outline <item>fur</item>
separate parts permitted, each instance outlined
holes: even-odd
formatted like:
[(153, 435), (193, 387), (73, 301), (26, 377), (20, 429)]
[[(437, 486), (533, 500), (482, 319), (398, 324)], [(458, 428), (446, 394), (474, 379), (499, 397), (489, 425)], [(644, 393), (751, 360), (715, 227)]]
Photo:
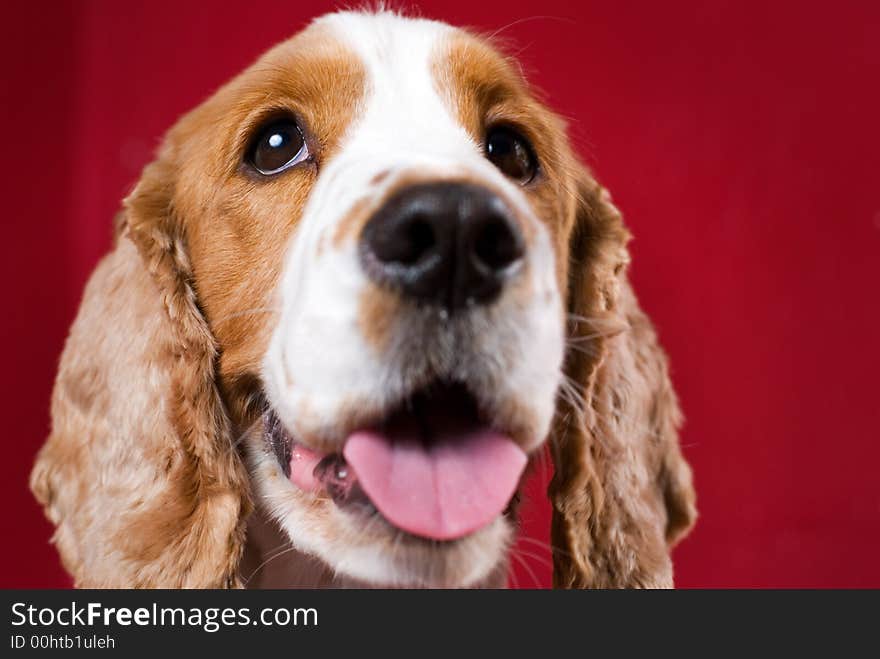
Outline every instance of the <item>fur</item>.
[[(263, 439), (259, 419), (267, 402), (297, 439), (318, 450), (338, 450), (350, 429), (438, 374), (469, 382), (490, 416), (533, 456), (549, 441), (556, 471), (550, 487), (555, 585), (563, 587), (672, 587), (671, 547), (692, 526), (696, 515), (691, 474), (677, 443), (681, 418), (665, 355), (627, 280), (629, 234), (609, 195), (573, 155), (561, 120), (537, 100), (518, 69), (488, 40), (437, 22), (404, 18), (392, 13), (342, 13), (321, 18), (300, 34), (271, 50), (172, 128), (118, 217), (115, 247), (93, 274), (64, 350), (52, 400), (52, 431), (31, 475), (31, 487), (56, 527), (54, 540), (78, 587), (240, 587), (274, 555), (273, 538), (289, 545), (285, 583), (256, 579), (251, 585), (495, 586), (502, 583), (515, 524), (514, 510), (465, 538), (440, 546), (402, 535), (383, 521), (366, 523), (338, 510), (331, 500), (293, 488)], [(387, 197), (413, 183), (438, 180), (473, 182), (493, 190), (511, 210), (528, 246), (524, 267), (497, 302), (454, 320), (420, 309), (371, 283), (358, 266), (356, 237), (373, 212)], [(269, 181), (243, 169), (241, 153), (255, 127), (280, 108), (291, 108), (302, 126), (313, 158)], [(491, 121), (517, 125), (532, 143), (541, 163), (540, 176), (524, 187), (507, 180), (482, 154), (483, 131)]]

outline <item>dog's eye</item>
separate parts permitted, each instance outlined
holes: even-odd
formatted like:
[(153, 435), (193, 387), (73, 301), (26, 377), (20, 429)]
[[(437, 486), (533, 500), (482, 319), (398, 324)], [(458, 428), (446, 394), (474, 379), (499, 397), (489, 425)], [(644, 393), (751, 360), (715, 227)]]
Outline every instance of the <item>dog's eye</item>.
[(537, 161), (532, 148), (528, 141), (521, 135), (508, 127), (497, 127), (490, 130), (486, 138), (485, 148), (488, 159), (504, 174), (524, 185), (532, 180), (537, 170)]
[(305, 160), (309, 157), (309, 151), (301, 131), (295, 122), (288, 118), (273, 121), (258, 131), (247, 156), (248, 161), (256, 170), (265, 175), (276, 174)]

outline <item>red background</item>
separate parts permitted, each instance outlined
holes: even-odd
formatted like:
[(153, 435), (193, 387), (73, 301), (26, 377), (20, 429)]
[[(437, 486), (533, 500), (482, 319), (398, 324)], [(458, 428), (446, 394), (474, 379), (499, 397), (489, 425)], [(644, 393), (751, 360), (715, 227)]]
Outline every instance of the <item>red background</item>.
[[(423, 14), (489, 30), (523, 18), (503, 32), (522, 48), (520, 56), (553, 105), (573, 121), (573, 135), (581, 151), (612, 191), (636, 236), (632, 277), (672, 359), (673, 373), (688, 419), (681, 441), (695, 471), (701, 517), (695, 532), (675, 552), (679, 586), (880, 586), (880, 486), (880, 404), (877, 400), (880, 365), (880, 195), (880, 3), (722, 2), (658, 3), (544, 1), (470, 2), (421, 2)], [(86, 277), (109, 243), (112, 215), (164, 132), (179, 116), (264, 50), (330, 7), (316, 2), (74, 2), (20, 2), (4, 11), (2, 122), (4, 317), (2, 327), (6, 373), (1, 386), (5, 427), (2, 491), (13, 524), (5, 526), (0, 586), (37, 587), (69, 585), (49, 542), (50, 528), (25, 486), (33, 455), (47, 434), (49, 397), (56, 363)], [(521, 586), (548, 585), (547, 548), (523, 542), (514, 580)], [(538, 477), (525, 516), (526, 532), (546, 543), (548, 522)]]

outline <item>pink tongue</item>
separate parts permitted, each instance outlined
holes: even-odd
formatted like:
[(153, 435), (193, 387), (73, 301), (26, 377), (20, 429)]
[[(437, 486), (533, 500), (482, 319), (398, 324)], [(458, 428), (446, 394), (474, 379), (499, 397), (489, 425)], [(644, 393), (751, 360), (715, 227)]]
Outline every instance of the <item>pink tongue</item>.
[(359, 431), (349, 437), (343, 451), (345, 459), (354, 470), (361, 486), (376, 507), (394, 525), (413, 534), (437, 540), (449, 540), (461, 537), (486, 525), (505, 509), (515, 490), (527, 460), (525, 453), (507, 436), (488, 430), (475, 430), (456, 437), (434, 442), (427, 446), (416, 438), (394, 438), (372, 431)]

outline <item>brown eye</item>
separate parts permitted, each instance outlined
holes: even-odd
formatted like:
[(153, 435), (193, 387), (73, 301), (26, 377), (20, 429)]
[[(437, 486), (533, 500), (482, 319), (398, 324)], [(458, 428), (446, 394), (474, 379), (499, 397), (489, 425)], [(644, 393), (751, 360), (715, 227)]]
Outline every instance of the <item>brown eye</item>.
[(257, 132), (256, 136), (248, 153), (247, 159), (252, 166), (263, 175), (270, 175), (275, 174), (285, 170), (309, 158), (309, 152), (301, 131), (295, 122), (288, 117), (271, 122)]
[(490, 130), (486, 138), (486, 153), (488, 158), (502, 173), (524, 185), (533, 179), (537, 170), (537, 161), (531, 146), (525, 138), (510, 128), (504, 127), (497, 127)]

